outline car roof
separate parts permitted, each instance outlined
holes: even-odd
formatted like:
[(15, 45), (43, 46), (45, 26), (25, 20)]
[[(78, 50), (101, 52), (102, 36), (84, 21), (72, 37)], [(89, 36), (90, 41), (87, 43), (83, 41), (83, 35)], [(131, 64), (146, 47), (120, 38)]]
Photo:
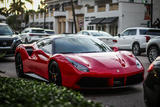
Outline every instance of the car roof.
[(92, 37), (82, 35), (74, 34), (55, 34), (57, 35), (52, 35), (45, 38), (57, 39), (55, 38), (71, 38), (74, 37), (72, 38), (79, 37), (90, 38), (94, 38)]
[(4, 23), (0, 23), (0, 25), (7, 25), (9, 24)]
[(105, 31), (93, 30), (83, 30), (81, 31), (93, 32), (105, 32)]
[(53, 31), (55, 30), (47, 29), (43, 29), (46, 31)]
[(159, 30), (157, 28), (153, 28), (145, 27), (130, 27), (126, 29), (147, 29), (145, 30), (151, 29), (155, 29)]
[(39, 28), (32, 27), (28, 28), (25, 29), (34, 29), (41, 30), (45, 30), (43, 28)]

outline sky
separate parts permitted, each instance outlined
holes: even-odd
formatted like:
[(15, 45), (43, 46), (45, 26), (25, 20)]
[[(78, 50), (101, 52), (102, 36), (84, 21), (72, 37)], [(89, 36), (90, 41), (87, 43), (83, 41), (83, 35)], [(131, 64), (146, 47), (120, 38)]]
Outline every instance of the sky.
[[(33, 0), (33, 7), (30, 3), (26, 3), (27, 10), (28, 9), (32, 9), (32, 6), (34, 10), (37, 10), (38, 8), (39, 3), (40, 5), (40, 0)], [(6, 4), (7, 9), (8, 7), (9, 9), (9, 5), (12, 1), (13, 0), (8, 0), (10, 2), (6, 3), (5, 3), (6, 2), (2, 3), (0, 1), (0, 8), (3, 7), (5, 7), (5, 4)], [(24, 0), (22, 0), (22, 1), (23, 1)], [(7, 1), (7, 0), (6, 0), (6, 1)]]

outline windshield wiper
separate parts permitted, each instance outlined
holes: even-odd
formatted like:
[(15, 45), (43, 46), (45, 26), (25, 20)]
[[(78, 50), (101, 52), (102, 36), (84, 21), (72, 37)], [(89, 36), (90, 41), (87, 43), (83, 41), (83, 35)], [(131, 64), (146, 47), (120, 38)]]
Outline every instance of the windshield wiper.
[(90, 51), (88, 52), (78, 52), (81, 53), (98, 53), (103, 51)]
[(76, 53), (78, 52), (56, 52), (58, 53), (65, 54)]

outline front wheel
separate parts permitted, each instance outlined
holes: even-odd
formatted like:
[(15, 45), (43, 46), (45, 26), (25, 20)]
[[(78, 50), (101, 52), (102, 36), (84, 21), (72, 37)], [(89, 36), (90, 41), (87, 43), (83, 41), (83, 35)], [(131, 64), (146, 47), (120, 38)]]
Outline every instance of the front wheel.
[(148, 51), (148, 59), (150, 62), (150, 63), (154, 61), (159, 55), (159, 52), (157, 47), (155, 46), (151, 46)]
[(24, 75), (23, 68), (23, 64), (22, 59), (20, 53), (18, 53), (15, 58), (15, 63), (17, 76), (19, 77), (23, 77)]
[(49, 82), (54, 82), (56, 85), (61, 86), (62, 84), (61, 72), (60, 71), (58, 65), (55, 61), (52, 61), (49, 66), (49, 72), (48, 70), (49, 76)]
[(140, 49), (140, 47), (138, 43), (134, 43), (136, 44), (133, 44), (132, 49), (132, 53), (136, 56), (140, 55), (141, 54)]

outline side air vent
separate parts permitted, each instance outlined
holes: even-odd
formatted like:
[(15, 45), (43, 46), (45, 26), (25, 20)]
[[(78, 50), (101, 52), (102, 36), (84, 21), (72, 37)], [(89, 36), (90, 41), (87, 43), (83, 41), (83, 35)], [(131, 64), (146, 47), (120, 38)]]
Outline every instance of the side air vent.
[(27, 52), (29, 56), (31, 56), (33, 52), (33, 48), (31, 47), (25, 47)]

